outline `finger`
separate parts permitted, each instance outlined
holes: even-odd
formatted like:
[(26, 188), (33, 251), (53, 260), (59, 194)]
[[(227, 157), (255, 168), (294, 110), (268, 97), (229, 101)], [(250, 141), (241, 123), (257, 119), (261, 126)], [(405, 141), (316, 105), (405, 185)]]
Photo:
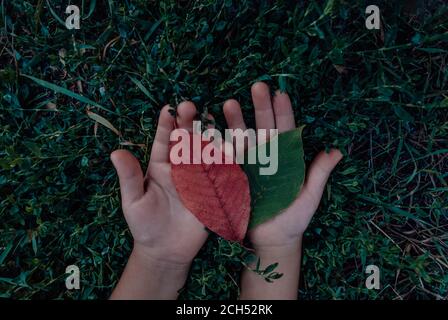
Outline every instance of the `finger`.
[(233, 99), (230, 99), (225, 102), (223, 106), (223, 109), (224, 115), (229, 129), (239, 129), (246, 130), (246, 125), (245, 125), (240, 105), (238, 101)]
[(193, 120), (194, 120), (197, 113), (195, 105), (191, 102), (190, 101), (187, 101), (180, 103), (177, 108), (177, 116), (176, 120), (177, 124), (177, 127), (181, 129), (185, 129), (191, 132), (192, 132), (193, 128)]
[(111, 160), (117, 172), (119, 179), (120, 188), (122, 203), (123, 207), (124, 207), (136, 201), (142, 197), (144, 193), (144, 182), (143, 173), (139, 162), (129, 151), (123, 150), (115, 150), (111, 155)]
[(308, 194), (312, 195), (314, 200), (318, 203), (314, 204), (317, 206), (320, 201), (328, 179), (332, 171), (338, 163), (343, 157), (342, 153), (336, 149), (332, 149), (328, 154), (324, 151), (320, 152), (313, 161), (310, 166), (304, 188)]
[[(247, 128), (244, 120), (239, 102), (233, 99), (229, 99), (224, 103), (223, 110), (226, 120), (229, 129), (235, 130), (240, 129), (246, 132)], [(255, 137), (251, 138), (249, 135), (246, 139), (243, 135), (244, 140), (245, 138), (244, 143), (238, 142), (238, 138), (236, 135), (233, 142), (235, 149), (235, 156), (242, 155), (244, 154), (244, 150), (251, 147), (256, 144)]]
[(154, 163), (157, 162), (168, 162), (169, 152), (169, 144), (170, 134), (174, 127), (175, 118), (174, 118), (169, 111), (171, 106), (167, 105), (162, 108), (159, 118), (158, 125), (151, 151), (151, 156), (150, 161)]
[(287, 93), (283, 93), (277, 90), (273, 99), (273, 107), (275, 118), (276, 127), (279, 133), (289, 131), (295, 128), (295, 124), (293, 111), (290, 99)]
[(257, 129), (275, 129), (275, 124), (274, 115), (271, 102), (271, 97), (270, 93), (269, 88), (265, 83), (261, 82), (257, 82), (251, 87), (252, 98), (255, 110), (255, 115), (256, 125)]

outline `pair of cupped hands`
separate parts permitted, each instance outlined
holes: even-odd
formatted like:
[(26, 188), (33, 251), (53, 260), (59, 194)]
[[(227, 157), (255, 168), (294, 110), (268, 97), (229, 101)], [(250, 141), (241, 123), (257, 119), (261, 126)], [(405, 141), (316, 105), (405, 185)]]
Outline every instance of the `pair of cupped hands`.
[[(173, 266), (189, 266), (209, 235), (203, 224), (182, 204), (171, 177), (171, 168), (169, 157), (170, 134), (176, 127), (193, 131), (193, 121), (198, 113), (193, 102), (181, 102), (177, 108), (176, 118), (170, 112), (170, 106), (165, 106), (161, 111), (157, 129), (146, 174), (144, 174), (138, 160), (127, 150), (116, 150), (110, 156), (119, 178), (123, 212), (134, 239), (134, 250), (154, 261)], [(248, 231), (248, 239), (256, 249), (289, 247), (301, 238), (318, 206), (330, 173), (343, 156), (339, 151), (333, 148), (328, 154), (324, 150), (318, 154), (308, 169), (306, 180), (297, 198), (290, 207), (272, 219)], [(291, 102), (288, 94), (278, 91), (272, 97), (268, 86), (262, 82), (256, 82), (251, 89), (257, 129), (278, 129), (279, 134), (296, 128)], [(224, 102), (223, 110), (229, 129), (247, 129), (245, 124), (239, 103), (234, 99)]]

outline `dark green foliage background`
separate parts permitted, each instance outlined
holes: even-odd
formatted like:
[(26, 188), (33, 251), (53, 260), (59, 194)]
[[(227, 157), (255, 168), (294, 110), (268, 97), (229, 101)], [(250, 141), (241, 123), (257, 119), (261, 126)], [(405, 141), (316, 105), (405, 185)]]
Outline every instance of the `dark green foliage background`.
[[(131, 247), (131, 237), (121, 212), (117, 179), (108, 155), (125, 141), (147, 145), (148, 149), (135, 146), (120, 146), (131, 149), (146, 165), (160, 107), (167, 103), (175, 104), (185, 99), (193, 100), (201, 110), (213, 113), (220, 128), (225, 128), (221, 107), (226, 98), (237, 97), (241, 102), (249, 122), (253, 125), (250, 86), (256, 80), (265, 80), (274, 88), (286, 89), (291, 94), (297, 122), (306, 125), (304, 132), (305, 155), (307, 163), (323, 148), (335, 146), (344, 150), (345, 158), (331, 177), (321, 205), (305, 236), (300, 297), (306, 299), (434, 299), (448, 297), (448, 115), (448, 44), (448, 7), (443, 0), (415, 1), (416, 9), (399, 1), (379, 1), (383, 22), (382, 32), (365, 29), (365, 8), (372, 1), (184, 1), (78, 0), (74, 1), (42, 0), (0, 0), (0, 297), (27, 298), (107, 298), (122, 271)], [(194, 262), (182, 299), (236, 298), (243, 251), (238, 247), (212, 235)], [(84, 95), (108, 110), (92, 107), (35, 83), (21, 74), (31, 75)], [(82, 7), (81, 30), (67, 30), (61, 22), (66, 19), (65, 8), (70, 3)], [(65, 290), (65, 267), (70, 264), (79, 265), (82, 278), (81, 291)], [(365, 289), (365, 266), (375, 264), (380, 267), (382, 288), (378, 291)], [(86, 115), (87, 109), (104, 117), (123, 133), (122, 139), (100, 124), (95, 131), (95, 122)], [(65, 49), (64, 65), (60, 56), (61, 49)], [(56, 104), (56, 110), (47, 107), (49, 102)]]

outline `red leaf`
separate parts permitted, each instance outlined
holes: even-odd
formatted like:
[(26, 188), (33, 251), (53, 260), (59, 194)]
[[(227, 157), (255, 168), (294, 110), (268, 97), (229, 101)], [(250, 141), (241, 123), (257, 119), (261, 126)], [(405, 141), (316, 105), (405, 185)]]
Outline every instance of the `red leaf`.
[[(223, 160), (221, 164), (175, 164), (171, 163), (173, 181), (182, 202), (198, 219), (202, 223), (208, 228), (225, 239), (240, 242), (244, 239), (248, 224), (250, 213), (250, 191), (247, 177), (238, 164), (224, 164), (225, 154), (220, 150), (214, 147), (215, 152), (220, 152)], [(201, 151), (211, 142), (201, 142)], [(193, 146), (190, 142), (190, 159), (193, 158)], [(199, 150), (194, 155), (197, 160)], [(190, 135), (190, 141), (193, 141), (193, 135)]]

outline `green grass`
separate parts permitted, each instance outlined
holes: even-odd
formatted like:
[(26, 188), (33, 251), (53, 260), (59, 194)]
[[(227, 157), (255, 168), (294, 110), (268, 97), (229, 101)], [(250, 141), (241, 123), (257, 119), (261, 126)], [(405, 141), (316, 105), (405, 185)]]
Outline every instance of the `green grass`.
[[(290, 92), (298, 124), (305, 124), (304, 141), (307, 163), (321, 149), (334, 146), (344, 149), (345, 157), (330, 180), (321, 205), (305, 236), (300, 299), (431, 299), (448, 298), (448, 7), (443, 0), (416, 1), (417, 9), (400, 5), (400, 1), (278, 1), (274, 6), (262, 1), (187, 1), (109, 0), (78, 0), (69, 2), (82, 6), (81, 30), (67, 30), (62, 24), (69, 1), (45, 0), (0, 0), (0, 297), (27, 298), (108, 298), (125, 264), (131, 247), (131, 238), (121, 212), (117, 179), (109, 158), (110, 152), (119, 147), (132, 150), (146, 165), (160, 107), (167, 103), (175, 104), (185, 99), (193, 100), (201, 110), (213, 113), (220, 129), (226, 128), (221, 108), (226, 99), (234, 97), (240, 100), (249, 123), (254, 125), (249, 87), (256, 79)], [(181, 298), (236, 298), (244, 251), (237, 246), (212, 235), (194, 262), (189, 279)], [(383, 20), (383, 31), (369, 31), (364, 26), (366, 5), (379, 4)], [(65, 267), (70, 264), (79, 265), (81, 272), (81, 291), (65, 290)], [(364, 268), (370, 264), (379, 265), (381, 272), (381, 291), (366, 290)], [(117, 134), (88, 115), (88, 110), (108, 120), (122, 135)], [(25, 74), (47, 82), (34, 81)]]

